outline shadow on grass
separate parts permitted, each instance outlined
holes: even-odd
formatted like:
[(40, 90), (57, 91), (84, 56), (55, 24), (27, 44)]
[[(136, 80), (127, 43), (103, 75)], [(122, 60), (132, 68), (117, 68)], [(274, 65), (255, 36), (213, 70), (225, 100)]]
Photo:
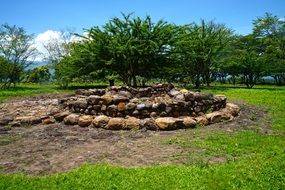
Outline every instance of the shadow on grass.
[[(70, 86), (66, 89), (70, 90), (85, 89), (101, 89), (106, 88), (109, 86), (107, 85), (73, 85), (75, 86)], [(60, 87), (59, 89), (61, 89)]]
[(183, 87), (189, 90), (199, 91), (202, 90), (212, 90), (223, 91), (227, 91), (233, 89), (237, 89), (254, 90), (265, 90), (274, 91), (278, 91), (282, 89), (284, 89), (285, 91), (285, 86), (263, 86), (257, 85), (259, 86), (254, 86), (253, 88), (249, 88), (245, 86), (239, 86), (221, 85), (217, 85), (213, 86), (203, 86), (199, 89), (194, 88), (194, 86), (191, 86)]

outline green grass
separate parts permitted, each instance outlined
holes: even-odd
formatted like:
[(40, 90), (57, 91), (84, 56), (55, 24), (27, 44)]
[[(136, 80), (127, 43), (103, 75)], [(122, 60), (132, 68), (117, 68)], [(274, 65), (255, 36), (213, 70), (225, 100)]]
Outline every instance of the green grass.
[(16, 87), (8, 89), (0, 89), (0, 102), (9, 99), (13, 97), (30, 96), (46, 93), (54, 93), (63, 92), (64, 90), (59, 89), (56, 85), (52, 84), (46, 84), (42, 85), (36, 84), (20, 84), (16, 86)]
[[(188, 164), (181, 166), (169, 165), (171, 166), (159, 166), (132, 168), (128, 168), (105, 165), (94, 165), (86, 164), (77, 169), (64, 173), (47, 176), (34, 177), (19, 174), (11, 175), (0, 174), (0, 189), (285, 189), (285, 137), (284, 133), (285, 125), (285, 87), (258, 86), (253, 89), (237, 88), (232, 88), (221, 86), (216, 86), (210, 88), (204, 89), (205, 92), (211, 92), (215, 94), (225, 94), (231, 100), (240, 100), (255, 105), (260, 106), (267, 110), (271, 117), (274, 129), (273, 133), (263, 134), (250, 130), (246, 130), (235, 132), (220, 131), (204, 132), (203, 128), (188, 130), (185, 135), (179, 136), (170, 139), (163, 143), (174, 144), (182, 147), (185, 151), (182, 155), (188, 160)], [(214, 158), (223, 158), (223, 162), (211, 163), (210, 160)]]

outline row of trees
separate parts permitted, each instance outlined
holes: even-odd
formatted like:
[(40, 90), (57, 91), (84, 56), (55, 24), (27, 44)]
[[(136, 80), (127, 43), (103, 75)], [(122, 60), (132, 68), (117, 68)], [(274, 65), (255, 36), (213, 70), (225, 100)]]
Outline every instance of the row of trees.
[[(182, 26), (173, 25), (161, 20), (153, 22), (149, 16), (145, 18), (136, 17), (131, 14), (113, 18), (102, 27), (94, 27), (85, 31), (84, 35), (78, 35), (81, 40), (72, 42), (69, 35), (62, 33), (63, 41), (54, 41), (45, 45), (48, 53), (48, 59), (55, 71), (55, 78), (62, 86), (66, 86), (76, 78), (81, 78), (86, 80), (107, 79), (111, 81), (116, 78), (120, 79), (124, 84), (133, 86), (144, 85), (146, 81), (153, 79), (191, 83), (197, 88), (203, 85), (209, 85), (217, 79), (224, 83), (228, 78), (235, 84), (237, 79), (251, 88), (262, 76), (272, 76), (278, 85), (285, 84), (285, 21), (268, 13), (253, 21), (253, 32), (245, 36), (234, 35), (233, 31), (225, 26), (212, 21), (207, 23), (203, 20), (199, 23), (194, 23)], [(29, 42), (30, 35), (24, 36), (27, 41), (20, 39), (22, 43), (27, 45), (26, 51), (22, 51), (25, 59), (11, 59), (5, 50), (10, 48), (7, 44), (11, 43), (11, 37), (7, 38), (9, 25), (5, 25), (1, 28), (0, 67), (8, 69), (0, 69), (0, 81), (7, 86), (19, 80), (21, 75), (6, 75), (12, 71), (22, 73), (28, 64), (28, 58), (35, 52)], [(43, 76), (43, 68), (30, 72), (30, 76), (39, 76), (31, 73), (41, 71)], [(18, 69), (12, 69), (14, 64)]]

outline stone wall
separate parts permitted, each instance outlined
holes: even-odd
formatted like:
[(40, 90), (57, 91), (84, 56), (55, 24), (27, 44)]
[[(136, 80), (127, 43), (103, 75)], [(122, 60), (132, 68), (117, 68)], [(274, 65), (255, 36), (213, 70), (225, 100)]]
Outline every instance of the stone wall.
[(87, 115), (105, 115), (111, 117), (124, 117), (129, 116), (138, 118), (161, 117), (197, 116), (222, 109), (226, 106), (226, 96), (214, 96), (210, 94), (203, 94), (201, 93), (175, 89), (173, 85), (169, 84), (161, 84), (150, 87), (137, 89), (128, 87), (112, 87), (105, 90), (105, 89), (80, 90), (76, 91), (76, 96), (65, 98), (59, 101), (63, 108), (67, 108), (71, 113), (79, 113)]

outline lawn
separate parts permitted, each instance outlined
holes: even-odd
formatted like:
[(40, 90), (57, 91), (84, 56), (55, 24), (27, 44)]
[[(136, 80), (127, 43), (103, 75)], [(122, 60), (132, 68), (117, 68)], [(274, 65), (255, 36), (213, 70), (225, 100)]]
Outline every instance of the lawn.
[[(192, 164), (174, 166), (176, 165), (129, 168), (107, 165), (96, 165), (86, 164), (77, 169), (68, 172), (46, 176), (33, 177), (22, 174), (8, 175), (0, 174), (0, 189), (285, 189), (285, 120), (284, 116), (285, 110), (285, 87), (257, 86), (252, 89), (227, 87), (223, 86), (215, 86), (202, 90), (216, 94), (224, 94), (228, 97), (230, 101), (241, 101), (258, 106), (267, 111), (272, 119), (273, 132), (266, 134), (260, 133), (254, 130), (243, 130), (235, 132), (219, 131), (218, 130), (204, 134), (203, 130), (195, 129), (187, 130), (186, 135), (170, 139), (163, 143), (176, 144), (186, 150), (184, 156), (190, 160), (212, 156), (225, 159), (222, 163), (196, 162), (188, 162)], [(56, 88), (43, 86), (39, 88), (35, 87), (32, 94), (45, 92), (57, 92)], [(203, 151), (197, 153), (193, 153), (193, 148), (198, 148)], [(32, 95), (27, 92), (20, 95)], [(10, 95), (4, 94), (3, 98), (0, 94), (3, 99)], [(194, 133), (196, 138), (190, 138)], [(16, 91), (13, 95), (17, 95)]]

